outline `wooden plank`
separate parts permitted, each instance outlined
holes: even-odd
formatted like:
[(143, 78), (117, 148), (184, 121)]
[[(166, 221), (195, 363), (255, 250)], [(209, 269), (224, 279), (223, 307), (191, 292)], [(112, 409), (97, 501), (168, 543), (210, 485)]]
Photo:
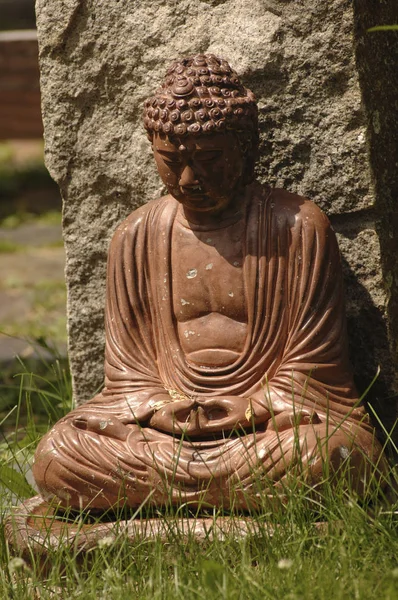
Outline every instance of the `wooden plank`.
[(37, 35), (35, 30), (4, 32), (0, 33), (0, 139), (29, 139), (42, 137), (43, 130), (40, 106), (40, 96)]

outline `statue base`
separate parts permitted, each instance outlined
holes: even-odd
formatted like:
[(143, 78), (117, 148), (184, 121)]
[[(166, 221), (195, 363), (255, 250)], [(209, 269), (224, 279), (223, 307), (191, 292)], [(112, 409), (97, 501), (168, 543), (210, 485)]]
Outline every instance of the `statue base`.
[(125, 538), (132, 544), (140, 539), (155, 539), (170, 540), (171, 536), (181, 539), (193, 537), (198, 540), (224, 539), (228, 537), (241, 538), (250, 535), (263, 535), (272, 536), (274, 528), (259, 519), (253, 519), (249, 517), (226, 516), (218, 517), (192, 517), (170, 516), (155, 518), (132, 518), (124, 520), (105, 520), (86, 513), (59, 510), (56, 504), (47, 503), (41, 496), (35, 496), (14, 509), (5, 522), (5, 533), (12, 550), (27, 557), (32, 555), (45, 557), (61, 548), (69, 548), (78, 554), (86, 552), (96, 547), (110, 546)]

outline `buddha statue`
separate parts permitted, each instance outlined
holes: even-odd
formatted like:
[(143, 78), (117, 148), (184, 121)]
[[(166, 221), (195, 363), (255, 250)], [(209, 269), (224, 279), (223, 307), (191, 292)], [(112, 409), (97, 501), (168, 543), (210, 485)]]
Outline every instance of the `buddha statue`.
[(244, 86), (226, 61), (209, 54), (178, 60), (168, 69), (163, 85), (145, 102), (144, 124), (167, 195), (139, 207), (117, 228), (110, 246), (107, 271), (105, 385), (102, 392), (61, 419), (42, 440), (36, 452), (33, 472), (43, 500), (58, 499), (62, 507), (105, 510), (123, 504), (135, 509), (148, 500), (159, 507), (180, 504), (256, 510), (268, 498), (282, 497), (292, 480), (316, 488), (325, 478), (325, 464), (333, 475), (345, 466), (360, 494), (371, 464), (383, 470), (382, 451), (355, 390), (347, 350), (341, 265), (335, 236), (325, 215), (312, 202), (293, 193), (259, 184), (253, 177), (259, 139), (257, 106), (253, 93)]

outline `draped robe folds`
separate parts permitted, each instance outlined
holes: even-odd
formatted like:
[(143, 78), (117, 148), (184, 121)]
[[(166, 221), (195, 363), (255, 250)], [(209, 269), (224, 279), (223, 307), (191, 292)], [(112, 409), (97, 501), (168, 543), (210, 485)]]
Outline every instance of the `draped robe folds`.
[[(288, 192), (260, 188), (256, 183), (244, 216), (244, 256), (243, 273), (247, 311), (247, 335), (243, 350), (233, 364), (216, 368), (202, 367), (186, 360), (179, 341), (173, 307), (172, 235), (179, 203), (170, 196), (151, 202), (134, 212), (116, 230), (108, 257), (106, 327), (105, 388), (100, 394), (68, 415), (43, 440), (36, 455), (34, 474), (44, 497), (54, 495), (73, 505), (108, 506), (123, 497), (132, 506), (137, 506), (150, 494), (156, 503), (204, 502), (228, 506), (234, 493), (243, 508), (256, 503), (256, 497), (273, 493), (300, 464), (311, 480), (321, 477), (321, 464), (328, 446), (330, 454), (338, 447), (341, 455), (355, 454), (358, 465), (366, 455), (374, 463), (381, 452), (355, 390), (347, 352), (340, 257), (335, 237), (327, 219), (314, 204)], [(157, 431), (146, 424), (135, 424), (134, 414), (140, 404), (167, 389), (192, 397), (236, 396), (261, 398), (274, 414), (305, 411), (317, 415), (316, 422), (283, 427), (277, 432), (269, 421), (256, 431), (234, 436), (222, 431), (211, 439), (190, 440)], [(125, 441), (74, 427), (72, 419), (82, 413), (118, 418), (129, 427), (130, 433)], [(258, 474), (261, 470), (264, 489), (258, 490)]]

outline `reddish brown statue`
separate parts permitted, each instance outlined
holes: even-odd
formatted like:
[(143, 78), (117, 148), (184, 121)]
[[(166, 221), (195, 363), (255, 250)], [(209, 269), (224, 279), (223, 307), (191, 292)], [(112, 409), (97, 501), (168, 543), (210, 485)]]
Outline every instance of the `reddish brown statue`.
[(253, 94), (245, 88), (227, 62), (212, 55), (200, 55), (173, 63), (160, 90), (145, 103), (144, 121), (160, 175), (170, 194), (139, 208), (118, 227), (110, 247), (107, 280), (105, 385), (101, 394), (63, 418), (43, 439), (36, 453), (34, 475), (44, 499), (57, 497), (64, 506), (104, 509), (123, 502), (135, 508), (149, 498), (159, 506), (184, 504), (244, 508), (259, 507), (267, 497), (281, 495), (294, 476), (313, 486), (321, 481), (326, 459), (332, 473), (343, 463), (353, 468), (352, 478), (360, 491), (367, 461), (375, 463), (382, 452), (358, 400), (347, 355), (341, 268), (336, 239), (326, 217), (313, 203), (286, 191), (264, 187), (252, 180), (258, 144), (257, 109)]

